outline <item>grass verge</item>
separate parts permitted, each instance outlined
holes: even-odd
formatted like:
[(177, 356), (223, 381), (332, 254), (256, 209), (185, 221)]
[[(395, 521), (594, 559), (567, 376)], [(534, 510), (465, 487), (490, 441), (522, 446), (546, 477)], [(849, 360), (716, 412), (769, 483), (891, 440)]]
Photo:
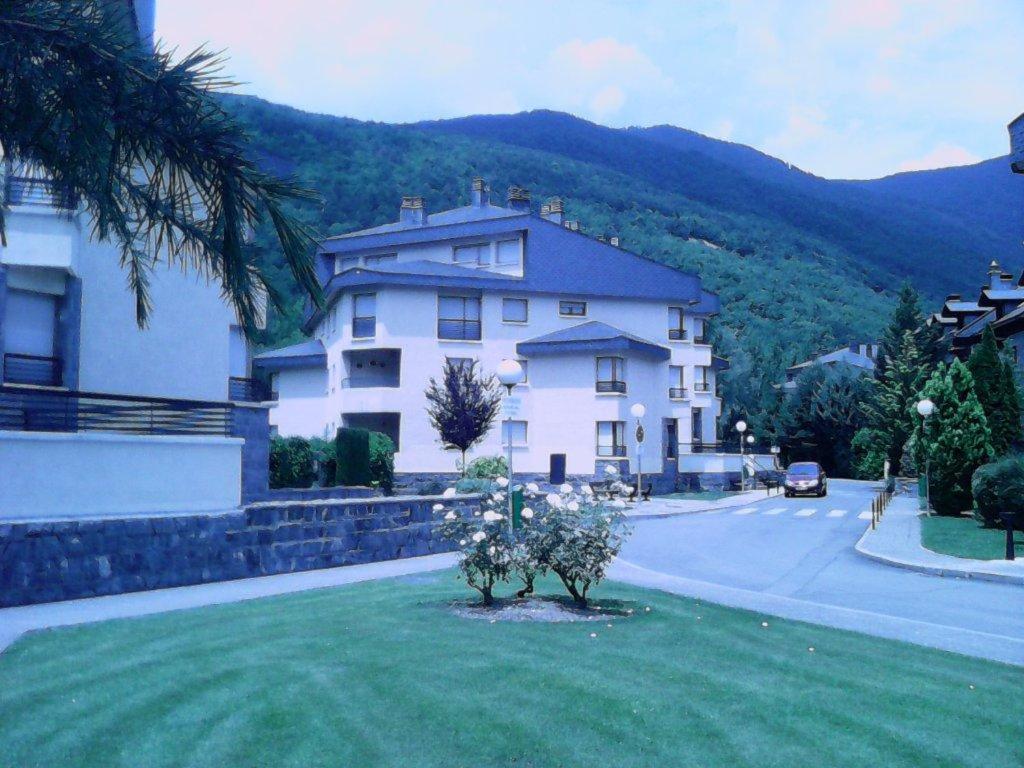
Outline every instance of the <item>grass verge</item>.
[[(921, 516), (922, 546), (935, 552), (961, 558), (983, 560), (1000, 560), (1005, 558), (1005, 529), (984, 528), (971, 517), (932, 516)], [(1015, 552), (1017, 557), (1024, 558), (1024, 533), (1017, 531), (1015, 535)]]

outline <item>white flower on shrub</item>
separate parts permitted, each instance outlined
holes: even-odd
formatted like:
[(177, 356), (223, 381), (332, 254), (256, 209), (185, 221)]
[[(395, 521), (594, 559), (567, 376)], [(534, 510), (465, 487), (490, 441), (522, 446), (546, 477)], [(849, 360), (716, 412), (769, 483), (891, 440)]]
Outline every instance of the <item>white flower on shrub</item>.
[(472, 534), (471, 538), (474, 542), (478, 543), (482, 541), (486, 538), (486, 534), (482, 531), (478, 531)]
[(620, 499), (616, 499), (610, 502), (610, 506), (617, 509), (622, 509), (626, 507), (626, 505), (624, 501)]
[(534, 518), (534, 511), (528, 507), (524, 507), (521, 511), (521, 517), (528, 520)]
[(572, 493), (573, 489), (569, 483), (564, 483), (559, 487), (559, 491), (564, 494)]
[(618, 474), (618, 470), (615, 466), (611, 465), (606, 465), (604, 470), (606, 474), (610, 475), (614, 475)]
[(594, 492), (592, 488), (589, 484), (585, 484), (581, 486), (581, 493), (586, 496), (593, 496)]
[(451, 498), (455, 497), (457, 492), (454, 487), (450, 487), (445, 489), (442, 495), (443, 498)]
[(526, 485), (526, 489), (529, 493), (534, 494), (538, 494), (540, 491), (540, 487), (535, 483), (531, 482)]
[(491, 510), (489, 510), (483, 513), (483, 519), (488, 522), (496, 522), (505, 519), (503, 515), (498, 513)]
[(495, 492), (492, 496), (493, 501), (499, 503), (505, 501), (506, 497), (505, 493), (499, 492)]
[(439, 512), (443, 510), (445, 508), (443, 504), (439, 503), (435, 503), (432, 508), (434, 512)]
[(549, 493), (545, 498), (546, 502), (553, 508), (558, 509), (563, 506), (563, 501), (561, 497), (557, 494), (553, 493)]
[(495, 481), (499, 487), (504, 488), (508, 486), (508, 479), (504, 477), (498, 477)]
[(577, 501), (571, 500), (566, 505), (569, 510), (577, 513), (580, 509), (580, 505)]
[(446, 520), (454, 520), (457, 516), (455, 512), (454, 511), (450, 511), (448, 512), (447, 512), (445, 516), (444, 516)]
[(459, 542), (459, 546), (461, 547), (465, 547), (467, 543), (467, 540), (465, 539), (461, 539)]

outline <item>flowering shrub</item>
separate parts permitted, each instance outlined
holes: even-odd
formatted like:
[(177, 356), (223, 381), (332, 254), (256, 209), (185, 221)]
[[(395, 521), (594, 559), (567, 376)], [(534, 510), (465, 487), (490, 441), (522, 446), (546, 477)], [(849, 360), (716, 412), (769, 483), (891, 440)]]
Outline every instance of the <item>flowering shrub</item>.
[[(535, 579), (549, 572), (556, 574), (577, 605), (586, 606), (588, 591), (604, 578), (607, 567), (620, 549), (625, 537), (623, 509), (626, 503), (618, 499), (608, 502), (598, 501), (587, 484), (577, 488), (565, 483), (556, 492), (544, 494), (532, 483), (525, 487), (521, 526), (513, 533), (507, 520), (508, 503), (507, 480), (499, 477), (481, 503), (481, 510), (471, 517), (463, 517), (452, 511), (446, 512), (440, 526), (441, 535), (457, 543), (462, 555), (460, 568), (468, 584), (482, 593), (485, 605), (493, 603), (493, 587), (500, 581), (507, 581), (513, 571), (522, 581), (525, 587), (516, 594), (520, 597), (533, 593)], [(438, 512), (444, 510), (443, 505), (437, 505)], [(454, 496), (454, 488), (445, 493)]]
[[(507, 582), (512, 569), (512, 556), (508, 523), (506, 515), (507, 496), (499, 491), (495, 491), (482, 500), (480, 509), (471, 516), (464, 516), (453, 510), (445, 511), (444, 504), (435, 504), (434, 511), (438, 513), (444, 512), (439, 528), (442, 536), (458, 544), (461, 554), (459, 565), (462, 574), (468, 584), (481, 593), (485, 605), (493, 604), (493, 588), (499, 582)], [(455, 496), (455, 489), (447, 489), (444, 496)]]

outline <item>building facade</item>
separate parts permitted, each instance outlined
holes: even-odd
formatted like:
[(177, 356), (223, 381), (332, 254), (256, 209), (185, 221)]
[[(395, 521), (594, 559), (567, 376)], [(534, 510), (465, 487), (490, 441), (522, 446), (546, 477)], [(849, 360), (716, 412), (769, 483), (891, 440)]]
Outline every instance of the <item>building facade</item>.
[(506, 205), (492, 205), (485, 182), (476, 178), (466, 207), (427, 215), (421, 198), (405, 198), (396, 223), (325, 240), (316, 258), (326, 297), (325, 307), (311, 314), (306, 325), (311, 341), (257, 356), (254, 364), (270, 375), (276, 399), (270, 419), (281, 435), (330, 436), (340, 426), (362, 427), (390, 434), (396, 445), (396, 469), (401, 472), (443, 472), (455, 469), (456, 452), (445, 452), (428, 418), (424, 393), (431, 378), (440, 378), (446, 358), (463, 364), (475, 360), (486, 375), (504, 359), (519, 360), (527, 377), (515, 390), (515, 413), (490, 432), (472, 455), (498, 455), (510, 439), (517, 471), (548, 472), (552, 455), (565, 454), (569, 474), (589, 474), (607, 462), (634, 469), (636, 452), (632, 404), (645, 405), (645, 471), (674, 471), (680, 454), (714, 450), (721, 403), (716, 392), (716, 375), (725, 362), (713, 356), (706, 323), (720, 309), (717, 297), (703, 289), (699, 278), (623, 250), (614, 238), (607, 242), (580, 234), (577, 223), (564, 220), (561, 200), (551, 200), (534, 213), (526, 190), (511, 188)]
[[(237, 507), (241, 499), (244, 458), (257, 467), (259, 458), (246, 453), (258, 448), (260, 419), (266, 422), (265, 407), (236, 403), (249, 398), (248, 374), (250, 358), (245, 337), (216, 285), (172, 266), (152, 274), (150, 287), (153, 310), (148, 328), (138, 328), (134, 295), (129, 289), (117, 244), (94, 240), (91, 220), (71, 195), (60, 189), (40, 171), (11, 157), (0, 161), (0, 188), (6, 228), (6, 246), (0, 246), (0, 465), (6, 469), (0, 487), (0, 518), (215, 510)], [(144, 45), (152, 38), (152, 2), (130, 4)]]
[(782, 389), (791, 390), (796, 388), (799, 375), (813, 365), (822, 365), (830, 367), (843, 366), (858, 373), (869, 374), (874, 373), (878, 351), (878, 344), (874, 342), (861, 343), (852, 341), (849, 345), (817, 356), (808, 360), (789, 367), (786, 371), (786, 381), (782, 385)]

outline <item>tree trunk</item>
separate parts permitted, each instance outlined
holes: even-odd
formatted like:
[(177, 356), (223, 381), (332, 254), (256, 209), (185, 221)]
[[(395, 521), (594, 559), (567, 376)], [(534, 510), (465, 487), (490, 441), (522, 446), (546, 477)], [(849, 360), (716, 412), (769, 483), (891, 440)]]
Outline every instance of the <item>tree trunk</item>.
[(584, 595), (580, 593), (573, 581), (568, 579), (565, 575), (556, 571), (563, 584), (578, 607), (586, 608), (587, 604), (587, 599)]
[(523, 578), (524, 584), (524, 588), (517, 592), (517, 598), (521, 599), (530, 594), (534, 594), (534, 576), (531, 576), (527, 578)]
[(483, 598), (483, 603), (485, 606), (489, 606), (493, 605), (493, 596), (491, 587), (482, 587), (480, 590), (482, 594)]

